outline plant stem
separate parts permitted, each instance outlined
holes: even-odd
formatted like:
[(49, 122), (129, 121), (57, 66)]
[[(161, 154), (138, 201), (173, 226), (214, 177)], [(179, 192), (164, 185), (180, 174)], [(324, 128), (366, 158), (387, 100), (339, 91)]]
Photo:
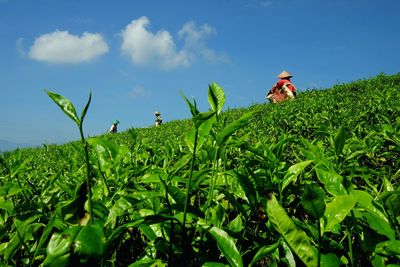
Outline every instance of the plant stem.
[(102, 177), (107, 189), (108, 195), (111, 196), (111, 192), (110, 190), (105, 176), (101, 169), (100, 163), (98, 161), (98, 165), (99, 171), (101, 175), (101, 177)]
[(191, 184), (193, 173), (194, 166), (196, 157), (196, 153), (198, 138), (198, 128), (196, 128), (194, 141), (193, 154), (192, 159), (190, 172), (189, 176), (189, 180), (186, 186), (187, 193), (185, 202), (184, 209), (183, 226), (185, 230), (186, 227), (186, 219), (187, 209), (189, 202), (190, 198)]
[(321, 240), (322, 242), (321, 230), (320, 219), (317, 220), (318, 236), (318, 267), (320, 267), (321, 261)]
[(219, 148), (217, 148), (216, 151), (214, 159), (214, 163), (211, 180), (211, 185), (209, 189), (209, 193), (207, 203), (206, 209), (208, 209), (211, 205), (212, 197), (215, 185), (217, 178), (219, 166)]
[(352, 266), (354, 266), (353, 254), (352, 241), (350, 231), (346, 230), (346, 231), (348, 238), (349, 254), (351, 265)]
[(88, 199), (89, 219), (89, 225), (92, 225), (93, 223), (93, 216), (92, 199), (91, 188), (90, 169), (89, 156), (88, 145), (84, 137), (83, 130), (83, 126), (82, 121), (79, 125), (80, 134), (82, 143), (84, 147), (85, 152), (86, 170), (86, 179), (88, 195)]

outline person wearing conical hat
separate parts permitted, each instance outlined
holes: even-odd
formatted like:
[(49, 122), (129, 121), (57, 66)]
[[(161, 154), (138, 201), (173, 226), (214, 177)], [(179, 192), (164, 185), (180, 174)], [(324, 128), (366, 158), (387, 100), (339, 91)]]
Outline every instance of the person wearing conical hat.
[(267, 94), (266, 97), (270, 102), (274, 103), (278, 103), (288, 99), (293, 99), (296, 95), (296, 88), (291, 81), (292, 75), (288, 72), (284, 70), (277, 77), (281, 79), (275, 84)]
[(156, 117), (155, 122), (155, 126), (158, 126), (162, 124), (162, 120), (161, 115), (159, 111), (155, 111), (155, 113), (154, 113)]
[(118, 120), (114, 120), (113, 124), (112, 125), (109, 130), (110, 133), (117, 133), (117, 126), (120, 122)]

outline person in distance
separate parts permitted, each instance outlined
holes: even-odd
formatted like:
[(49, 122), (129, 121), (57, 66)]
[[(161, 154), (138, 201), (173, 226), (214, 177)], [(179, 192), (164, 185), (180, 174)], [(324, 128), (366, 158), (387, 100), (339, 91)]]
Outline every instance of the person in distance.
[(296, 88), (291, 81), (292, 75), (288, 72), (284, 70), (277, 77), (281, 79), (269, 90), (266, 96), (266, 97), (270, 102), (275, 103), (279, 103), (284, 101), (287, 100), (295, 98), (296, 94)]
[(117, 120), (115, 120), (109, 130), (109, 133), (117, 133), (117, 126), (120, 122)]

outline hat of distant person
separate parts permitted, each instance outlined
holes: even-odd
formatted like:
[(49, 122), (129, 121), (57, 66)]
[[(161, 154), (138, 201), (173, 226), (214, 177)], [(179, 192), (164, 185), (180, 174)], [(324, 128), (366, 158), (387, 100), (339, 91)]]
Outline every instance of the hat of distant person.
[(155, 111), (154, 113), (157, 117), (158, 115), (159, 117), (160, 113), (159, 111)]
[(119, 124), (120, 122), (118, 120), (114, 120), (113, 124)]
[(294, 76), (292, 75), (288, 72), (284, 70), (284, 71), (281, 72), (277, 77), (282, 79), (283, 78), (290, 78)]

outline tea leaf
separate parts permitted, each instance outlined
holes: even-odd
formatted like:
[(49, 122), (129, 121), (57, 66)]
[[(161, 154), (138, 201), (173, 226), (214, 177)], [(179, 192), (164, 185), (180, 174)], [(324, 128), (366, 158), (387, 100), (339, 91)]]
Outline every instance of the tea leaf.
[(347, 132), (345, 127), (343, 126), (341, 126), (335, 137), (334, 142), (335, 152), (337, 156), (341, 155), (341, 154), (343, 150), (344, 145), (347, 138)]
[(295, 182), (296, 181), (298, 176), (312, 161), (313, 160), (306, 160), (308, 161), (304, 161), (291, 166), (286, 173), (283, 181), (281, 187), (281, 193), (291, 182)]
[(302, 196), (302, 203), (307, 212), (315, 219), (320, 219), (324, 214), (326, 207), (324, 199), (325, 199), (325, 194), (323, 190), (319, 187), (315, 185), (309, 185), (311, 186), (307, 186)]
[(239, 129), (242, 128), (249, 123), (253, 116), (254, 116), (255, 112), (250, 112), (245, 114), (238, 119), (231, 123), (227, 126), (220, 132), (218, 133), (217, 137), (217, 141), (218, 145), (223, 145), (229, 137)]
[(345, 188), (342, 183), (343, 181), (343, 177), (332, 170), (330, 171), (323, 170), (319, 168), (315, 169), (318, 178), (325, 186), (325, 188), (331, 195), (336, 196), (348, 194)]
[(225, 102), (225, 95), (223, 90), (217, 83), (213, 82), (211, 83), (213, 84), (209, 85), (208, 94), (208, 101), (213, 111), (216, 111), (218, 115), (221, 111)]
[(47, 93), (52, 100), (61, 108), (64, 113), (74, 121), (75, 121), (78, 126), (80, 125), (80, 121), (78, 117), (74, 106), (70, 101), (70, 100), (56, 93), (51, 92), (46, 90)]
[(356, 203), (356, 199), (354, 196), (350, 195), (341, 195), (343, 196), (338, 196), (333, 199), (334, 200), (326, 204), (326, 209), (324, 215), (324, 221), (325, 223), (323, 228), (323, 232), (327, 232), (332, 231), (333, 227), (337, 224), (341, 223), (350, 212), (352, 210)]
[(208, 225), (206, 221), (201, 219), (199, 219), (198, 224), (200, 226), (204, 229), (208, 231), (215, 240), (216, 240), (218, 248), (225, 257), (230, 264), (232, 266), (236, 266), (240, 267), (243, 266), (242, 258), (240, 253), (238, 250), (232, 237), (231, 237), (223, 230), (214, 226), (212, 226)]
[(249, 263), (249, 267), (253, 266), (253, 264), (254, 264), (267, 256), (272, 253), (278, 248), (281, 243), (281, 240), (279, 240), (279, 241), (271, 245), (261, 247), (253, 258), (250, 264)]
[(306, 266), (317, 266), (317, 252), (315, 248), (311, 245), (310, 240), (306, 233), (296, 227), (285, 211), (280, 205), (273, 194), (267, 202), (267, 211), (268, 217), (271, 222), (274, 226), (277, 231), (281, 234), (285, 241), (296, 255), (299, 257)]
[(89, 93), (89, 97), (87, 102), (83, 110), (82, 111), (80, 119), (80, 123), (82, 123), (89, 107), (91, 100), (91, 93)]

